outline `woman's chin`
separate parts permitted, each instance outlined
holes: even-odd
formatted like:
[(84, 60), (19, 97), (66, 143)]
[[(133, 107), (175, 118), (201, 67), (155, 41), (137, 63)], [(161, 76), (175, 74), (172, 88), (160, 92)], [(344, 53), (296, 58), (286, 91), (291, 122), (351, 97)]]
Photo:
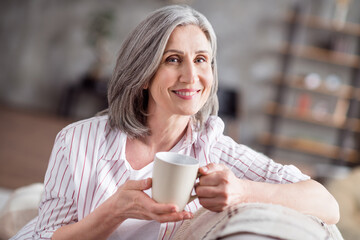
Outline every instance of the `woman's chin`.
[(187, 116), (191, 116), (196, 114), (199, 110), (200, 109), (184, 109), (178, 114), (180, 115)]

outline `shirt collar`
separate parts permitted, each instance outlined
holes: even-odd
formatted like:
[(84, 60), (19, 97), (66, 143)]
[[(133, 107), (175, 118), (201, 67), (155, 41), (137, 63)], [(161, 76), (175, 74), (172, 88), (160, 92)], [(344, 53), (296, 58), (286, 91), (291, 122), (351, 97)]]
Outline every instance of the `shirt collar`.
[(184, 140), (181, 145), (179, 151), (188, 147), (194, 143), (195, 143), (196, 139), (197, 139), (198, 131), (195, 130), (196, 127), (193, 120), (192, 121), (192, 117), (188, 124), (186, 132), (183, 138)]
[(101, 155), (101, 159), (109, 161), (115, 161), (125, 157), (125, 148), (127, 136), (128, 135), (117, 129), (111, 129), (110, 126), (107, 126), (107, 130), (105, 134), (104, 138), (100, 144), (104, 146), (100, 146), (103, 150)]
[[(122, 159), (126, 159), (125, 150), (126, 150), (126, 146), (127, 134), (123, 132), (116, 129), (112, 129), (108, 126), (103, 143), (104, 147), (103, 153), (101, 159), (108, 161), (114, 161)], [(177, 145), (180, 145), (178, 149), (175, 148), (171, 150), (178, 152), (194, 144), (196, 140), (199, 132), (195, 130), (196, 127), (193, 121), (194, 120), (190, 120), (187, 127), (186, 132), (184, 136)]]

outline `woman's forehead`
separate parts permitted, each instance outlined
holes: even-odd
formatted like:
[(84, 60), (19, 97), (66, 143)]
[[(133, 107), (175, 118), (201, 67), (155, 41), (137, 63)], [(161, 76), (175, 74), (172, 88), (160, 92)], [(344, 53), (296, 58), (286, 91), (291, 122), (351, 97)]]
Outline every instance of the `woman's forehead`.
[(169, 38), (167, 44), (165, 48), (165, 51), (172, 48), (185, 48), (192, 47), (193, 49), (194, 50), (199, 51), (199, 50), (203, 51), (207, 51), (211, 54), (211, 45), (209, 40), (203, 30), (198, 27), (199, 26), (193, 25), (186, 25), (184, 26), (178, 26), (174, 29)]

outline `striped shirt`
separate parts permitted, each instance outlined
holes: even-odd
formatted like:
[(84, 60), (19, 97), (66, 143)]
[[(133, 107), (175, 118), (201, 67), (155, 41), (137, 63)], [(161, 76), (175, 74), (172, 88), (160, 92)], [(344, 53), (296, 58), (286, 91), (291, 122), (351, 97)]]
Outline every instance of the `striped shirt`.
[[(44, 181), (44, 191), (39, 208), (39, 216), (30, 222), (11, 239), (50, 239), (54, 231), (64, 225), (74, 223), (81, 220), (93, 211), (115, 192), (123, 184), (132, 177), (132, 168), (126, 160), (125, 149), (127, 135), (121, 131), (110, 128), (107, 116), (100, 116), (76, 122), (66, 127), (57, 134)], [(237, 143), (229, 137), (223, 135), (224, 124), (220, 118), (211, 115), (207, 121), (204, 128), (200, 131), (195, 131), (190, 123), (183, 138), (175, 145), (171, 151), (193, 156), (198, 159), (201, 167), (210, 163), (222, 163), (229, 167), (238, 178), (273, 183), (291, 183), (309, 179), (309, 177), (303, 174), (295, 166), (278, 164), (262, 154), (255, 151), (246, 146)], [(170, 239), (183, 222), (159, 223), (158, 235), (152, 238), (157, 239)], [(197, 199), (187, 205), (185, 210), (195, 212), (201, 207)], [(111, 239), (122, 238), (116, 232), (121, 232), (121, 225), (113, 234)], [(144, 174), (144, 178), (151, 177), (152, 165), (148, 172)]]

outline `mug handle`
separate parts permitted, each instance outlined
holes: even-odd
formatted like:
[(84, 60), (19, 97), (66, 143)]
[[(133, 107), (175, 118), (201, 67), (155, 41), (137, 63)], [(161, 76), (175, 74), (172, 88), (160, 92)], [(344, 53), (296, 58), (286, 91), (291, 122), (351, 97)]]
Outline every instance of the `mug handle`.
[[(195, 194), (196, 195), (191, 195), (187, 203), (187, 204), (193, 201), (197, 198), (199, 197)], [(202, 174), (198, 172), (197, 175), (196, 179), (201, 177), (202, 175)]]
[(191, 195), (188, 202), (186, 203), (189, 203), (193, 201), (197, 198), (199, 197), (196, 195)]

